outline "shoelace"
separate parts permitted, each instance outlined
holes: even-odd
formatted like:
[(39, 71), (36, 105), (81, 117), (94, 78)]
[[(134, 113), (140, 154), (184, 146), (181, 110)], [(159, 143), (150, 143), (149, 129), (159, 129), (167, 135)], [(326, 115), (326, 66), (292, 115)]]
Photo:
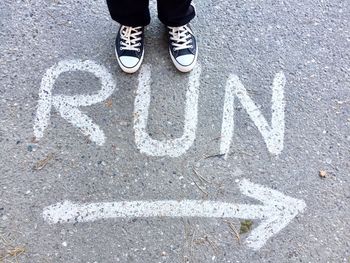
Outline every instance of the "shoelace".
[(121, 40), (120, 42), (121, 48), (119, 49), (124, 50), (128, 50), (140, 52), (140, 48), (137, 47), (141, 46), (141, 40), (142, 40), (141, 36), (142, 32), (142, 27), (136, 27), (122, 26), (121, 31)]
[(170, 40), (172, 40), (172, 45), (174, 46), (173, 50), (176, 51), (193, 47), (192, 43), (191, 32), (191, 31), (187, 25), (179, 27), (167, 27), (170, 29), (169, 33), (171, 36), (170, 35)]

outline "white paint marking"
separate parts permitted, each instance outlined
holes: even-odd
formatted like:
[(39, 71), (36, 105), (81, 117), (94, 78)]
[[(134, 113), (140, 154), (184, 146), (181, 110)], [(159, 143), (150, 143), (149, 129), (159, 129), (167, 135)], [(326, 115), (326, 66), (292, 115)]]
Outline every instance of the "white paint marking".
[[(107, 99), (114, 91), (116, 84), (112, 76), (105, 67), (101, 66), (90, 60), (67, 60), (60, 62), (47, 70), (41, 82), (37, 112), (34, 127), (34, 134), (37, 139), (42, 138), (45, 130), (48, 126), (50, 118), (51, 109), (53, 105), (61, 115), (61, 116), (76, 127), (80, 129), (83, 134), (99, 145), (103, 145), (105, 141), (105, 136), (103, 131), (85, 114), (80, 111), (77, 107), (86, 106), (90, 106), (94, 104), (99, 103)], [(73, 95), (75, 96), (57, 95), (53, 96), (52, 92), (55, 82), (62, 73), (70, 71), (85, 71), (94, 74), (101, 82), (101, 88), (96, 94), (90, 95)]]
[(220, 149), (220, 153), (225, 155), (225, 159), (226, 158), (229, 152), (232, 138), (234, 133), (234, 112), (235, 114), (234, 107), (234, 87), (233, 79), (231, 76), (227, 81), (225, 92), (224, 107), (223, 114), (222, 127), (221, 136)]
[(195, 217), (218, 218), (233, 218), (256, 219), (262, 220), (261, 224), (253, 230), (246, 240), (247, 245), (253, 249), (257, 250), (264, 246), (268, 239), (286, 227), (294, 217), (305, 209), (306, 205), (304, 201), (289, 197), (277, 191), (253, 183), (247, 180), (242, 180), (239, 186), (242, 193), (247, 196), (258, 200), (263, 203), (259, 205), (238, 204), (213, 201), (187, 200), (177, 201), (173, 200), (157, 201), (132, 201), (110, 202), (83, 204), (77, 204), (67, 201), (44, 208), (43, 213), (44, 220), (51, 224), (64, 223), (89, 222), (104, 219), (139, 217)]
[(200, 65), (197, 65), (190, 75), (186, 97), (186, 102), (184, 126), (184, 131), (182, 137), (171, 140), (166, 140), (160, 141), (152, 139), (147, 132), (147, 122), (149, 114), (149, 110), (151, 97), (151, 67), (147, 65), (142, 67), (139, 77), (139, 83), (137, 93), (135, 100), (134, 117), (135, 142), (140, 152), (153, 156), (163, 156), (178, 157), (185, 153), (192, 145), (196, 137), (196, 133), (198, 114), (198, 102), (200, 79), (201, 69)]
[(253, 101), (248, 95), (247, 91), (237, 76), (233, 74), (229, 78), (226, 85), (222, 127), (220, 149), (221, 154), (228, 155), (234, 130), (234, 97), (237, 96), (241, 103), (256, 126), (262, 135), (270, 153), (277, 155), (281, 153), (283, 149), (285, 124), (285, 112), (284, 89), (286, 82), (285, 74), (281, 72), (275, 75), (272, 87), (272, 105), (271, 110), (272, 114), (271, 123), (271, 127), (264, 117), (261, 112)]

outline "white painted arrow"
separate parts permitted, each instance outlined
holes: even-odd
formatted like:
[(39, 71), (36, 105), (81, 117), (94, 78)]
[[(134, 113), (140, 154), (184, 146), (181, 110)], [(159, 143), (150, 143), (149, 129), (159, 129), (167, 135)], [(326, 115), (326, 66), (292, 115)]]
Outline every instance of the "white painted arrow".
[(259, 250), (267, 241), (271, 237), (287, 226), (294, 217), (305, 209), (306, 205), (304, 201), (289, 197), (279, 192), (251, 182), (247, 180), (243, 180), (239, 185), (241, 192), (248, 197), (254, 198), (262, 202), (262, 205), (237, 204), (213, 201), (189, 200), (175, 201), (177, 200), (153, 201), (133, 201), (111, 202), (84, 204), (77, 204), (67, 201), (44, 208), (43, 215), (44, 219), (51, 224), (62, 223), (86, 222), (114, 218), (147, 217), (194, 217), (217, 218), (231, 218), (254, 219), (262, 220), (261, 224), (253, 230), (246, 240), (247, 245), (255, 250)]

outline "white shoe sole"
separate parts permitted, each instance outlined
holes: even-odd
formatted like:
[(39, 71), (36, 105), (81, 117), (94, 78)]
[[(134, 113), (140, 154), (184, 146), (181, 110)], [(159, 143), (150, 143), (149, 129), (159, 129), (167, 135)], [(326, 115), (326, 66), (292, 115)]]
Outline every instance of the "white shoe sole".
[(133, 67), (125, 67), (121, 62), (119, 59), (118, 54), (116, 48), (115, 49), (115, 53), (118, 63), (120, 67), (125, 73), (132, 74), (138, 71), (143, 61), (144, 55), (144, 51), (143, 49), (142, 55), (138, 63)]
[(173, 56), (171, 52), (170, 47), (169, 50), (170, 56), (173, 62), (173, 63), (177, 69), (181, 72), (186, 73), (192, 71), (196, 64), (198, 55), (198, 46), (196, 46), (196, 50), (195, 57), (193, 61), (190, 65), (186, 66), (184, 66), (177, 62), (175, 58)]

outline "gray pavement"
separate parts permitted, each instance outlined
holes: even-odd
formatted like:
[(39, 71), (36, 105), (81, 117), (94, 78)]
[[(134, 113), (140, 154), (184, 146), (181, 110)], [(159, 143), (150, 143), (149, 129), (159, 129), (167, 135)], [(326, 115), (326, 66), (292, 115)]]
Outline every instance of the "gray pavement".
[[(135, 102), (140, 74), (126, 75), (120, 71), (114, 56), (114, 40), (118, 27), (109, 17), (104, 1), (5, 0), (0, 6), (0, 261), (11, 262), (147, 262), (350, 262), (350, 2), (345, 0), (269, 1), (196, 1), (198, 17), (192, 23), (200, 45), (199, 61), (201, 69), (198, 103), (198, 120), (194, 143), (179, 157), (160, 156), (144, 153), (135, 140)], [(44, 215), (47, 207), (66, 201), (81, 205), (108, 202), (176, 200), (204, 200), (247, 205), (247, 214), (254, 215), (253, 208), (265, 203), (246, 196), (240, 183), (248, 181), (270, 194), (272, 207), (282, 211), (271, 216), (296, 212), (286, 224), (257, 249), (249, 245), (249, 239), (269, 215), (266, 211), (259, 219), (237, 215), (231, 218), (204, 216), (168, 216), (164, 206), (156, 216), (123, 216), (85, 221), (78, 217), (68, 222), (51, 223)], [(66, 121), (54, 107), (42, 138), (34, 138), (34, 127), (40, 95), (41, 80), (48, 69), (60, 62), (74, 59), (92, 61), (104, 67), (116, 83), (114, 93), (100, 103), (77, 108), (103, 130), (105, 141), (100, 145), (81, 133), (77, 127)], [(156, 18), (155, 5), (152, 1), (152, 24), (147, 28), (145, 64), (151, 65), (151, 93), (147, 133), (155, 140), (180, 138), (183, 133), (188, 75), (176, 72), (168, 55), (164, 28)], [(283, 72), (286, 82), (284, 88), (284, 111), (283, 149), (277, 154), (272, 153), (241, 99), (236, 98), (234, 106), (234, 133), (226, 160), (220, 151), (226, 81), (233, 73), (239, 78), (260, 114), (271, 124), (272, 82), (278, 72)], [(62, 73), (54, 84), (53, 95), (95, 94), (102, 88), (99, 79), (91, 73), (77, 71)], [(290, 203), (280, 206), (273, 200), (278, 193), (291, 199)], [(239, 233), (245, 219), (254, 224), (246, 233)], [(306, 205), (295, 210), (289, 209), (295, 200)], [(109, 212), (98, 208), (93, 215)], [(325, 178), (320, 178), (320, 171), (325, 171)], [(272, 233), (266, 226), (264, 234)]]

